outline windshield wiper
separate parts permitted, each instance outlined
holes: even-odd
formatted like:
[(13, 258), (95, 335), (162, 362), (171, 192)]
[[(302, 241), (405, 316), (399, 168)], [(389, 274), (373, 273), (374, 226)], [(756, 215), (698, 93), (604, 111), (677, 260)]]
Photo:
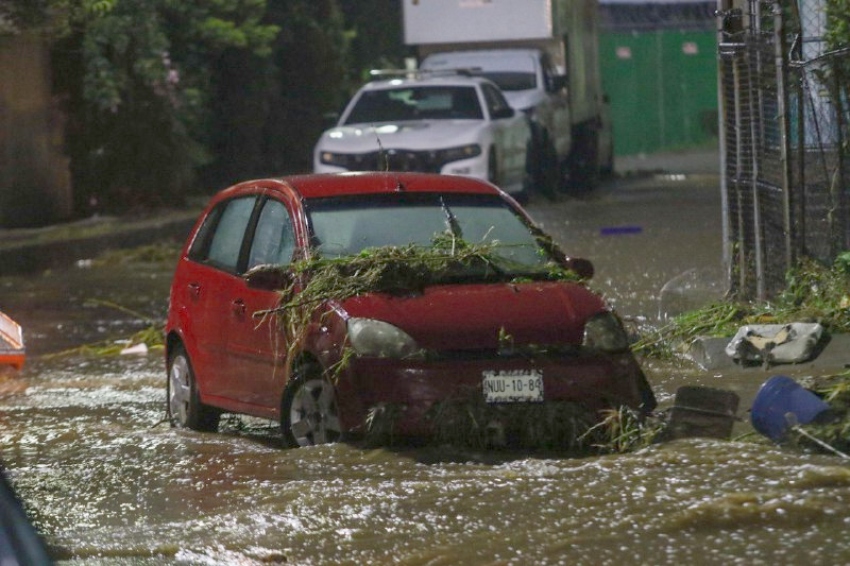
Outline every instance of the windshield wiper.
[(449, 231), (456, 240), (463, 240), (463, 235), (462, 230), (458, 221), (454, 214), (445, 202), (441, 195), (439, 199), (442, 210), (446, 218), (446, 224)]

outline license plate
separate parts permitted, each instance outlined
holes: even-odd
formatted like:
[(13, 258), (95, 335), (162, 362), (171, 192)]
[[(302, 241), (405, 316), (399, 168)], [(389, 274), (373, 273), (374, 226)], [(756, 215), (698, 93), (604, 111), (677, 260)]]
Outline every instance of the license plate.
[(541, 370), (501, 370), (497, 371), (483, 371), (483, 389), (485, 401), (489, 403), (542, 402), (544, 400), (543, 393), (543, 375)]

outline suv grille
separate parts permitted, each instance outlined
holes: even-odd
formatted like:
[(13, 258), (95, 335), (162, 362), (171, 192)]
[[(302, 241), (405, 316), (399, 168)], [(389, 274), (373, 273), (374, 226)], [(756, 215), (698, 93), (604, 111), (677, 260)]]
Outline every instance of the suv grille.
[(362, 154), (352, 154), (347, 157), (347, 169), (354, 171), (384, 171), (407, 172), (440, 173), (443, 165), (435, 151), (417, 151), (392, 149), (381, 152), (373, 152)]

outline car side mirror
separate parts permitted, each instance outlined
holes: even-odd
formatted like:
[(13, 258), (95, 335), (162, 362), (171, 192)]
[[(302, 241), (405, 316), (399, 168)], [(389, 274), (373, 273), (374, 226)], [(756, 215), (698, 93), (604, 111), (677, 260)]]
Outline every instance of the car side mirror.
[(270, 291), (277, 291), (285, 289), (291, 286), (294, 281), (293, 273), (284, 266), (264, 264), (254, 267), (244, 274), (243, 278), (246, 282), (247, 286), (251, 288)]
[(592, 278), (595, 272), (594, 267), (591, 261), (583, 258), (565, 257), (565, 267), (574, 272), (582, 279), (588, 280)]
[(506, 119), (514, 117), (516, 114), (516, 110), (512, 107), (505, 107), (494, 112), (492, 117), (495, 119)]

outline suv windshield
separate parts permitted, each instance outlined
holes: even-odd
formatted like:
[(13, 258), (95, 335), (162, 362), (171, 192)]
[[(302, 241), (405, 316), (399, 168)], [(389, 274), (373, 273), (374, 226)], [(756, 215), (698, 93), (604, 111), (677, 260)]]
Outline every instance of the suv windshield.
[(401, 121), (424, 119), (483, 119), (483, 114), (475, 87), (471, 86), (418, 86), (393, 89), (372, 90), (362, 92), (344, 123), (349, 124)]
[(516, 91), (527, 90), (536, 88), (536, 77), (534, 73), (521, 72), (495, 71), (480, 72), (480, 75), (488, 79), (494, 83), (503, 91)]
[(328, 198), (311, 200), (307, 207), (315, 244), (320, 255), (326, 257), (338, 257), (357, 254), (368, 248), (391, 246), (401, 247), (413, 244), (425, 247), (432, 246), (436, 237), (451, 232), (467, 243), (492, 246), (491, 258), (497, 260), (500, 273), (509, 276), (531, 275), (545, 272), (547, 263), (552, 259), (537, 239), (531, 227), (500, 198), (489, 195), (460, 195), (425, 193), (412, 194), (370, 195)]

